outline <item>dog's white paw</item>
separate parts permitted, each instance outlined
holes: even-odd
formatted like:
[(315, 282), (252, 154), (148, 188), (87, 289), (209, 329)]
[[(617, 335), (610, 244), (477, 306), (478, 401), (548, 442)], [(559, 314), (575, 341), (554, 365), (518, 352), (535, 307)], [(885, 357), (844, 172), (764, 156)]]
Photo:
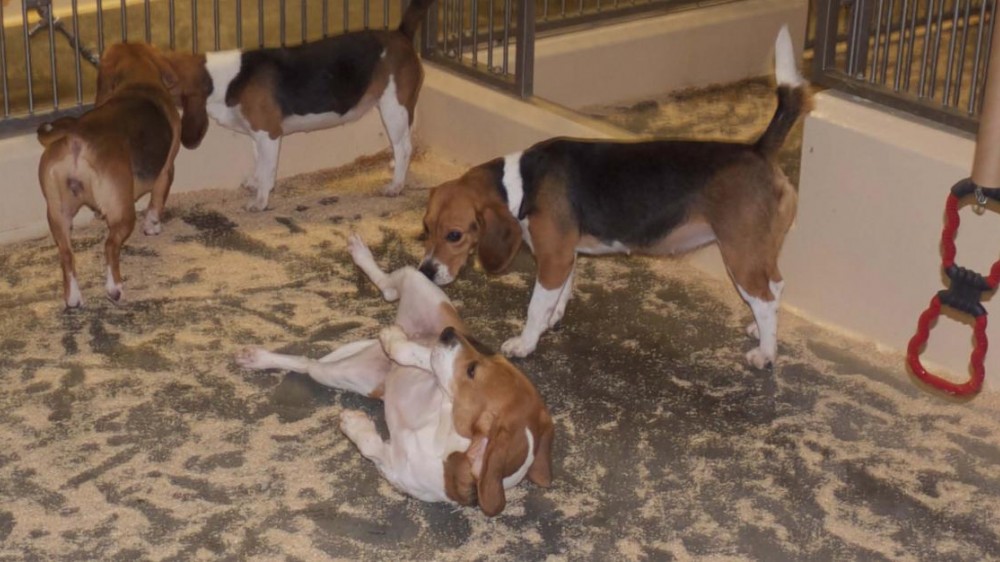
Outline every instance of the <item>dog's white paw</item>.
[(381, 330), (379, 334), (379, 340), (384, 352), (391, 358), (393, 354), (393, 348), (409, 340), (404, 331), (397, 325), (392, 325)]
[(382, 188), (382, 195), (389, 197), (394, 197), (399, 195), (402, 191), (404, 187), (404, 183), (397, 184), (391, 183)]
[(352, 232), (348, 237), (347, 242), (347, 249), (353, 260), (357, 264), (374, 262), (374, 258), (372, 253), (361, 237), (356, 233)]
[(754, 367), (758, 369), (767, 369), (773, 367), (774, 361), (774, 357), (770, 356), (759, 347), (751, 350), (746, 354), (747, 361)]
[(378, 455), (381, 443), (381, 439), (378, 434), (373, 421), (363, 412), (356, 410), (344, 410), (340, 416), (340, 429), (359, 449), (363, 455), (370, 458)]
[(257, 192), (259, 189), (259, 183), (254, 175), (250, 174), (241, 182), (240, 187), (241, 189), (252, 192)]
[(747, 335), (755, 339), (759, 340), (760, 338), (759, 334), (759, 330), (756, 322), (754, 321), (747, 325), (745, 330)]
[(266, 210), (268, 205), (268, 201), (265, 197), (262, 201), (260, 198), (255, 198), (246, 204), (245, 209), (250, 212), (261, 212)]
[(268, 368), (268, 364), (265, 360), (266, 351), (260, 348), (246, 347), (238, 352), (235, 357), (236, 363), (245, 368), (258, 370)]
[(155, 213), (147, 211), (143, 221), (143, 233), (148, 236), (160, 235), (162, 228), (159, 218)]
[(506, 357), (518, 357), (522, 358), (527, 356), (533, 352), (536, 347), (536, 343), (528, 343), (520, 336), (509, 339), (502, 344), (501, 351)]

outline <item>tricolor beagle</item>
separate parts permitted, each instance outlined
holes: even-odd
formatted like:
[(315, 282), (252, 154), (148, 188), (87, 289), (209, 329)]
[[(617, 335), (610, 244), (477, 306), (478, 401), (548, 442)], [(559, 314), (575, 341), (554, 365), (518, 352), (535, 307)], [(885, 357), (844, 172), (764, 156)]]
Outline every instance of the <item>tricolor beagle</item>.
[(478, 505), (489, 517), (500, 513), (506, 504), (505, 491), (525, 478), (544, 488), (551, 482), (551, 447), (555, 428), (541, 397), (527, 377), (501, 355), (494, 354), (469, 336), (454, 307), (442, 291), (411, 266), (387, 274), (380, 270), (368, 248), (355, 234), (349, 239), (349, 250), (356, 264), (378, 286), (387, 301), (399, 300), (396, 324), (380, 332), (379, 340), (363, 340), (345, 345), (317, 361), (248, 347), (236, 359), (244, 367), (255, 369), (281, 369), (307, 373), (318, 383), (383, 399), (390, 441), (383, 441), (371, 419), (359, 411), (342, 412), (340, 428), (377, 467), (386, 479), (400, 490), (422, 501), (448, 501), (464, 505)]
[(412, 150), (410, 128), (423, 76), (421, 64), (413, 46), (414, 35), (432, 0), (412, 0), (396, 31), (364, 30), (327, 38), (290, 48), (273, 48), (250, 51), (235, 50), (197, 55), (174, 53), (174, 58), (194, 82), (208, 83), (211, 93), (201, 108), (191, 108), (211, 117), (224, 127), (251, 136), (254, 144), (255, 167), (242, 186), (257, 193), (247, 206), (250, 211), (265, 210), (275, 183), (282, 135), (328, 128), (356, 120), (377, 105), (394, 152), (394, 172), (392, 182), (383, 190), (386, 195), (396, 195), (402, 190)]
[(39, 179), (46, 202), (49, 227), (59, 250), (63, 274), (63, 297), (68, 308), (81, 306), (83, 300), (76, 275), (70, 237), (73, 218), (84, 205), (105, 219), (110, 231), (104, 247), (107, 266), (106, 292), (111, 301), (118, 302), (124, 293), (119, 263), (121, 247), (132, 231), (136, 221), (134, 201), (151, 191), (151, 198), (144, 217), (143, 232), (148, 235), (158, 235), (165, 202), (172, 182), (174, 159), (182, 142), (188, 148), (197, 147), (208, 123), (200, 124), (196, 115), (179, 115), (176, 103), (188, 103), (184, 85), (174, 69), (156, 48), (147, 44), (114, 44), (103, 53), (99, 67), (96, 107), (79, 117), (67, 117), (39, 126), (38, 141), (45, 147), (39, 163)]
[(424, 220), (427, 253), (419, 269), (441, 286), (453, 280), (474, 250), (485, 270), (498, 273), (506, 268), (524, 240), (535, 255), (539, 270), (522, 334), (505, 342), (501, 349), (506, 355), (524, 357), (534, 350), (541, 334), (560, 320), (570, 297), (577, 254), (639, 253), (653, 255), (678, 254), (715, 241), (740, 294), (751, 307), (756, 324), (747, 329), (760, 340), (759, 347), (749, 352), (746, 359), (759, 369), (773, 363), (776, 352), (777, 310), (783, 282), (776, 263), (783, 239), (794, 218), (798, 193), (773, 160), (790, 129), (809, 108), (808, 86), (797, 71), (790, 36), (783, 27), (776, 42), (777, 111), (763, 135), (753, 144), (664, 140), (641, 142), (553, 139), (471, 169), (460, 178), (433, 189)]

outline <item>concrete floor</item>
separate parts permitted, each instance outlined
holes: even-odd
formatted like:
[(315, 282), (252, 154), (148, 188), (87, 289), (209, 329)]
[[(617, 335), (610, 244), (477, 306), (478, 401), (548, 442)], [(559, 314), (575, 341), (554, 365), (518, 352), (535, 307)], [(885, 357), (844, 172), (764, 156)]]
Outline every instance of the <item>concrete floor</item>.
[[(352, 265), (344, 246), (348, 232), (360, 231), (383, 268), (416, 263), (422, 250), (418, 238), (426, 188), (462, 171), (428, 153), (415, 163), (405, 195), (391, 199), (371, 195), (389, 179), (385, 158), (282, 182), (265, 214), (241, 211), (246, 194), (223, 190), (173, 196), (160, 237), (133, 236), (125, 253), (126, 303), (117, 307), (103, 298), (101, 224), (74, 233), (86, 308), (63, 313), (56, 251), (47, 238), (0, 249), (0, 560), (194, 559), (342, 560), (986, 560), (1000, 557), (1000, 399), (993, 394), (962, 403), (927, 394), (902, 372), (900, 359), (782, 313), (778, 365), (771, 373), (747, 368), (742, 356), (753, 344), (742, 331), (751, 316), (730, 285), (702, 275), (685, 262), (622, 257), (582, 258), (575, 293), (559, 331), (544, 336), (535, 355), (517, 362), (539, 387), (557, 423), (552, 489), (525, 484), (511, 492), (505, 513), (489, 520), (478, 511), (411, 500), (391, 488), (335, 427), (342, 408), (360, 408), (381, 420), (379, 402), (321, 387), (302, 375), (242, 371), (231, 358), (242, 346), (255, 345), (318, 357), (345, 342), (373, 336), (396, 312)], [(472, 269), (447, 290), (483, 341), (496, 346), (521, 326), (533, 281), (533, 260), (523, 251), (507, 275), (492, 278)]]

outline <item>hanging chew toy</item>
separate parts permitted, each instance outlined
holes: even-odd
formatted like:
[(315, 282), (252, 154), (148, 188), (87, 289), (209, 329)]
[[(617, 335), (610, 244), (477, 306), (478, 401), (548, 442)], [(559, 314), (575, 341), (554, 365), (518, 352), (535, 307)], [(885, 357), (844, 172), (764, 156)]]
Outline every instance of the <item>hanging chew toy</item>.
[[(971, 179), (963, 180), (953, 186), (946, 202), (945, 219), (941, 243), (942, 267), (949, 280), (948, 288), (937, 293), (919, 319), (916, 333), (910, 341), (907, 350), (907, 363), (915, 376), (926, 383), (944, 392), (958, 396), (974, 395), (981, 390), (985, 375), (984, 360), (988, 349), (987, 328), (987, 313), (981, 302), (985, 294), (996, 290), (1000, 281), (1000, 261), (994, 263), (987, 277), (976, 272), (957, 265), (955, 239), (960, 222), (958, 210), (964, 201), (975, 195), (975, 210), (978, 215), (985, 212), (989, 199), (1000, 203), (1000, 187), (983, 187), (988, 186), (1000, 186), (1000, 51), (999, 45), (1000, 18), (994, 18), (990, 61), (984, 93), (984, 106), (981, 116)], [(965, 383), (956, 383), (927, 372), (920, 360), (920, 354), (928, 340), (932, 324), (940, 315), (943, 306), (972, 317), (974, 344), (970, 359), (971, 377)]]

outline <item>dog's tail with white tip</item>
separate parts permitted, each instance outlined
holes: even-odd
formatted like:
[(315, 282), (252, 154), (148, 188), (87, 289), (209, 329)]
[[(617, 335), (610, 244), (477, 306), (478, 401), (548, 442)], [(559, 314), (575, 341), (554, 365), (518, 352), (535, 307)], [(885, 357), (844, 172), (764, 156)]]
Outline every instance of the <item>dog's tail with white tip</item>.
[(808, 84), (798, 71), (796, 63), (795, 53), (787, 26), (783, 26), (778, 35), (775, 46), (775, 74), (777, 85), (778, 106), (768, 127), (757, 141), (755, 146), (758, 151), (768, 158), (775, 155), (784, 143), (788, 133), (797, 120), (811, 110), (811, 100)]

